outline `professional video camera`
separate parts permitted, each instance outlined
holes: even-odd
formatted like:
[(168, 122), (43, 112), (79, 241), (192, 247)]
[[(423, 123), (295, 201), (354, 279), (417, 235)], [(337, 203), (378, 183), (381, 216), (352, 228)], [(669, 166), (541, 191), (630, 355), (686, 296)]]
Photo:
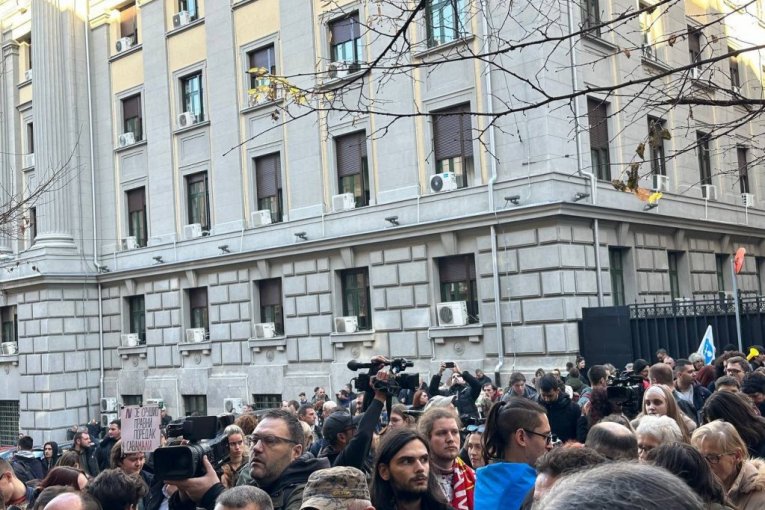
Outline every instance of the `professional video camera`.
[(621, 374), (617, 372), (614, 376), (609, 377), (607, 391), (607, 397), (610, 402), (619, 406), (624, 414), (629, 417), (633, 418), (638, 415), (641, 409), (644, 391), (643, 380), (641, 376), (625, 372)]
[(389, 395), (397, 395), (401, 389), (416, 390), (419, 386), (419, 373), (403, 374), (402, 372), (408, 367), (414, 367), (413, 362), (402, 358), (395, 358), (387, 363), (359, 363), (353, 360), (348, 362), (347, 366), (350, 370), (355, 371), (365, 368), (377, 369), (386, 366), (390, 366), (390, 373), (387, 381), (372, 380), (373, 374), (359, 374), (354, 378), (356, 391), (362, 392), (378, 390), (383, 391)]
[(204, 476), (205, 470), (201, 460), (206, 455), (217, 472), (221, 469), (222, 465), (229, 460), (229, 452), (228, 439), (224, 436), (223, 432), (226, 427), (234, 423), (234, 415), (222, 415), (220, 416), (188, 417), (171, 422), (167, 427), (168, 442), (173, 443), (188, 442), (188, 444), (176, 444), (156, 449), (153, 456), (154, 468), (154, 476), (162, 480), (179, 480)]

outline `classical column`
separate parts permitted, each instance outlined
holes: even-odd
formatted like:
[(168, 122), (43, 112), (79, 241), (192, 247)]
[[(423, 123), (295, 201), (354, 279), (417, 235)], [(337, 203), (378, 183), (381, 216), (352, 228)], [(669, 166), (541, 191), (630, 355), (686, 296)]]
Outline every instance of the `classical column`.
[[(16, 109), (18, 102), (18, 74), (19, 46), (14, 40), (4, 41), (2, 48), (2, 57), (4, 64), (4, 72), (0, 81), (0, 150), (0, 203), (6, 211), (14, 198), (18, 199), (23, 192), (22, 186), (15, 183), (14, 169), (20, 168), (21, 158), (17, 153), (19, 145), (16, 136), (19, 126), (18, 113)], [(12, 251), (11, 243), (18, 228), (19, 212), (10, 215), (5, 224), (0, 231), (0, 253), (8, 253)], [(17, 173), (18, 179), (21, 173)]]

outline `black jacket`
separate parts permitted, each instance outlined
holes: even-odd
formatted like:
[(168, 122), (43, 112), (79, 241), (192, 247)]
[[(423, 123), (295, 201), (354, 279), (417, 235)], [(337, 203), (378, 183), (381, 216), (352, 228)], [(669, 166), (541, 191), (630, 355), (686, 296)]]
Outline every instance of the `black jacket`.
[(60, 457), (60, 453), (59, 448), (57, 443), (52, 441), (45, 444), (50, 444), (52, 447), (52, 456), (50, 459), (42, 458), (38, 460), (42, 466), (43, 473), (43, 477), (55, 466)]
[(96, 447), (96, 457), (98, 464), (99, 469), (101, 470), (110, 469), (110, 455), (112, 448), (117, 441), (111, 437), (107, 436)]
[(476, 399), (480, 396), (482, 390), (482, 386), (478, 380), (468, 371), (463, 371), (461, 375), (467, 384), (461, 385), (453, 385), (447, 389), (443, 390), (439, 390), (441, 378), (441, 373), (434, 374), (431, 380), (428, 392), (430, 396), (438, 395), (449, 396), (456, 395), (455, 404), (461, 417), (465, 415), (478, 418), (478, 410), (475, 404)]
[(560, 391), (558, 399), (554, 402), (547, 402), (540, 398), (539, 403), (546, 409), (548, 419), (550, 423), (552, 434), (557, 435), (562, 442), (577, 438), (577, 423), (581, 415), (581, 411), (578, 405), (572, 401), (564, 391)]
[(95, 454), (96, 450), (95, 446), (91, 445), (89, 448), (80, 450), (79, 452), (79, 459), (80, 467), (88, 477), (96, 477), (100, 472)]
[(332, 466), (348, 466), (353, 467), (366, 472), (366, 463), (375, 429), (384, 405), (381, 401), (374, 399), (362, 416), (354, 435), (345, 448), (336, 453), (331, 444), (322, 449), (318, 456), (320, 458), (326, 457)]
[(693, 383), (693, 402), (692, 406), (696, 412), (693, 415), (689, 414), (691, 411), (691, 406), (689, 402), (682, 398), (676, 393), (675, 394), (676, 400), (683, 411), (699, 425), (701, 424), (701, 419), (700, 412), (703, 407), (706, 400), (712, 394), (709, 390), (699, 384)]
[(25, 484), (32, 480), (41, 480), (44, 476), (42, 464), (36, 459), (31, 451), (17, 451), (10, 463), (14, 471), (16, 477)]

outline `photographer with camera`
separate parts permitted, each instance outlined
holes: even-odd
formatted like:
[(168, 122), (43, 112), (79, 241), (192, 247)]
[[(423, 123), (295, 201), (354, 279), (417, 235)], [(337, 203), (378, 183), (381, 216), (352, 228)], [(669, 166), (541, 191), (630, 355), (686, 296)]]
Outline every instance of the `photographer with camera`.
[[(462, 372), (457, 364), (453, 362), (446, 363), (442, 361), (438, 373), (433, 375), (429, 388), (429, 394), (432, 396), (438, 395), (451, 396), (456, 396), (455, 405), (457, 407), (459, 416), (469, 416), (474, 418), (478, 418), (478, 410), (475, 402), (481, 394), (482, 388), (481, 383), (468, 371)], [(447, 368), (451, 368), (452, 372), (451, 378), (452, 384), (448, 389), (442, 390), (439, 389), (443, 373)]]

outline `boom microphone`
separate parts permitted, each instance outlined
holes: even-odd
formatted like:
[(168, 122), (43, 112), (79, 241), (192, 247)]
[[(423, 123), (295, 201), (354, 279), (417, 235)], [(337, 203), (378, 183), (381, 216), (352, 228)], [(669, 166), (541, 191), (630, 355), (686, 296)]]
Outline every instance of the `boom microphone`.
[(360, 369), (364, 369), (375, 368), (381, 365), (380, 363), (360, 363), (354, 360), (352, 360), (347, 363), (347, 368), (352, 371), (356, 371)]

